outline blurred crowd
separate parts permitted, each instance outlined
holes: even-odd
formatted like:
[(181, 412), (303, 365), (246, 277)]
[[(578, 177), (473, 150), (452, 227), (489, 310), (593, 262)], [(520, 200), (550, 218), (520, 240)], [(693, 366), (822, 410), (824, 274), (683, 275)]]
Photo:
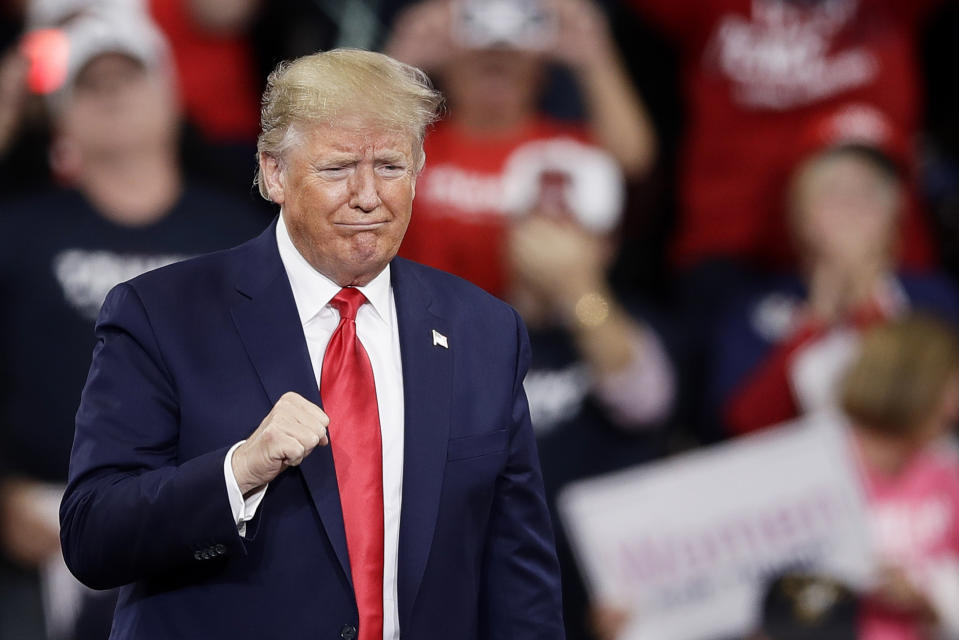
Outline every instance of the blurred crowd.
[[(526, 383), (549, 501), (571, 482), (742, 436), (820, 409), (839, 408), (847, 416), (884, 561), (882, 581), (867, 595), (835, 591), (830, 615), (856, 622), (834, 636), (778, 621), (756, 637), (959, 638), (959, 461), (954, 446), (959, 406), (959, 45), (959, 5), (937, 0), (348, 0), (6, 0), (0, 8), (0, 488), (0, 640), (104, 639), (109, 631), (110, 597), (73, 584), (59, 560), (57, 509), (72, 446), (73, 420), (94, 345), (93, 324), (108, 289), (153, 267), (241, 243), (260, 232), (278, 212), (252, 188), (260, 95), (267, 73), (281, 60), (339, 46), (376, 49), (426, 70), (447, 99), (445, 116), (427, 135), (412, 220), (400, 254), (464, 277), (514, 305), (528, 325), (534, 355)], [(616, 638), (624, 614), (590, 600), (559, 519), (555, 519), (569, 639)], [(790, 609), (783, 600), (810, 587), (809, 576), (785, 576), (770, 584), (766, 610)], [(941, 513), (932, 531), (888, 524), (926, 511), (934, 503)]]

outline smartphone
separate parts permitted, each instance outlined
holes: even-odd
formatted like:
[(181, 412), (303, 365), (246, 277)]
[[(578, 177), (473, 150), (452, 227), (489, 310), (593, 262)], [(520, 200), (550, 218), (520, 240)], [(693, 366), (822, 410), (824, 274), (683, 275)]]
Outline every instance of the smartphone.
[(501, 46), (531, 50), (545, 50), (555, 43), (558, 28), (556, 16), (541, 0), (454, 0), (452, 10), (452, 34), (454, 41), (465, 48), (480, 49)]

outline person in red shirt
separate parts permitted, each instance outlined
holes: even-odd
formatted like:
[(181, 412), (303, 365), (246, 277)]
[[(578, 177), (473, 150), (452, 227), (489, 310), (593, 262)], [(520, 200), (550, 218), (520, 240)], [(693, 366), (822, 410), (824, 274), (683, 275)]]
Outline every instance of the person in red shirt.
[[(716, 436), (712, 409), (704, 409), (701, 399), (709, 390), (705, 372), (717, 311), (767, 273), (795, 270), (797, 257), (790, 241), (782, 197), (791, 171), (803, 154), (803, 133), (812, 123), (848, 103), (869, 103), (884, 114), (910, 143), (919, 126), (920, 100), (916, 44), (919, 26), (938, 0), (703, 0), (689, 3), (672, 0), (630, 0), (638, 15), (660, 31), (677, 48), (684, 113), (684, 137), (678, 159), (677, 214), (669, 253), (678, 276), (677, 297), (685, 333), (684, 355), (690, 424), (698, 437), (709, 441)], [(896, 259), (908, 267), (928, 267), (935, 258), (925, 221), (910, 195), (897, 230), (899, 252)], [(907, 156), (906, 193), (913, 192), (913, 154)]]
[[(627, 176), (641, 176), (651, 165), (656, 151), (652, 128), (641, 101), (627, 77), (601, 12), (587, 0), (553, 0), (541, 3), (541, 21), (498, 21), (495, 4), (518, 14), (537, 3), (473, 3), (443, 0), (428, 0), (412, 7), (399, 19), (385, 50), (392, 56), (434, 73), (449, 99), (449, 116), (430, 133), (425, 140), (426, 166), (420, 176), (412, 220), (400, 255), (458, 274), (501, 297), (507, 294), (508, 278), (505, 267), (506, 208), (503, 199), (504, 168), (513, 152), (527, 143), (560, 138), (595, 141), (616, 159)], [(562, 63), (571, 69), (583, 93), (589, 116), (587, 126), (556, 121), (539, 114), (538, 105), (548, 60)], [(481, 29), (464, 28), (464, 11), (469, 11)]]
[[(731, 258), (764, 268), (793, 266), (795, 256), (789, 251), (780, 194), (801, 153), (801, 135), (807, 124), (847, 102), (865, 102), (877, 106), (909, 140), (917, 132), (920, 110), (916, 42), (919, 25), (937, 1), (900, 2), (896, 0), (706, 0), (699, 2), (677, 2), (673, 0), (631, 0), (642, 16), (661, 28), (679, 46), (686, 111), (686, 133), (680, 169), (680, 214), (673, 254), (676, 264), (685, 270), (713, 257)], [(930, 241), (916, 207), (908, 209), (901, 228), (901, 258), (908, 266), (928, 266), (932, 257)]]
[(148, 0), (151, 15), (163, 31), (170, 43), (176, 67), (185, 116), (200, 130), (207, 141), (214, 143), (255, 142), (259, 124), (259, 89), (251, 47), (245, 32), (255, 15), (261, 0), (233, 0), (226, 2), (211, 0)]

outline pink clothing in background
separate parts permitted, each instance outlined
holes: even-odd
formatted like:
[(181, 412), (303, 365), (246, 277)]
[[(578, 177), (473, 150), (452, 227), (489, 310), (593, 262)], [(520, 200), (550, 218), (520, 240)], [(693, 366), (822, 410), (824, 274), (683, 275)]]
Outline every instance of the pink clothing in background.
[[(881, 563), (902, 569), (913, 583), (926, 594), (942, 617), (950, 612), (943, 607), (959, 608), (959, 602), (953, 602), (951, 594), (943, 592), (943, 585), (955, 584), (959, 562), (959, 455), (951, 443), (941, 443), (929, 447), (917, 454), (903, 471), (894, 476), (886, 475), (863, 464), (863, 478), (870, 507), (874, 538)], [(929, 637), (915, 617), (893, 611), (877, 602), (866, 600), (863, 612), (860, 637), (864, 640), (917, 640)]]

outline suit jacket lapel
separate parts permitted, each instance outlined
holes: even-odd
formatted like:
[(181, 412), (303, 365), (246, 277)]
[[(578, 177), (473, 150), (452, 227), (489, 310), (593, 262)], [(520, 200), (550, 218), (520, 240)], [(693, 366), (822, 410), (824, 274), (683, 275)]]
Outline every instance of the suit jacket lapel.
[(404, 460), (398, 568), (398, 601), (401, 629), (407, 624), (426, 566), (436, 524), (445, 468), (450, 421), (450, 401), (452, 385), (452, 349), (457, 348), (454, 342), (447, 349), (433, 343), (433, 331), (450, 336), (448, 322), (433, 308), (429, 289), (403, 259), (395, 259), (391, 267), (393, 291), (396, 302), (404, 387)]
[[(294, 391), (320, 406), (320, 396), (301, 325), (288, 279), (277, 249), (274, 224), (248, 245), (250, 252), (243, 255), (244, 263), (236, 285), (237, 292), (231, 310), (234, 323), (271, 403), (275, 404), (285, 392)], [(305, 479), (309, 492), (347, 580), (352, 583), (341, 506), (330, 447), (319, 447), (308, 456), (299, 467)]]

